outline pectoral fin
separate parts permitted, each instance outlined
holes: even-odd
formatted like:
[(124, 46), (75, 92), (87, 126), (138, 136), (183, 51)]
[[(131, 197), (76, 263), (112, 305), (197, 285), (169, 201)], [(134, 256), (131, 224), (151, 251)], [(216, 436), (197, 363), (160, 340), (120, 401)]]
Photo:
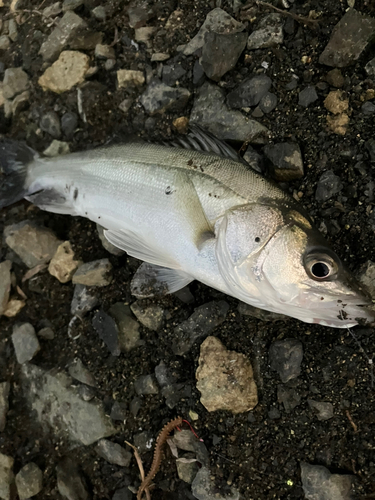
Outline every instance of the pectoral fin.
[(183, 271), (174, 269), (170, 269), (163, 267), (146, 263), (143, 263), (138, 269), (131, 282), (131, 293), (138, 298), (144, 298), (151, 297), (155, 295), (164, 295), (176, 292), (195, 279)]

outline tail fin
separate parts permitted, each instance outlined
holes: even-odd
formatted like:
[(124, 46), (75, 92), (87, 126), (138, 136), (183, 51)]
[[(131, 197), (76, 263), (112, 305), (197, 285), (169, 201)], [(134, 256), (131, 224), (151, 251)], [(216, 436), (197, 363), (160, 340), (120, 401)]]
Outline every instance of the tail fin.
[(34, 159), (38, 155), (35, 151), (28, 147), (25, 143), (8, 139), (0, 139), (0, 209), (4, 207), (12, 204), (22, 199), (27, 194), (27, 174), (28, 166)]

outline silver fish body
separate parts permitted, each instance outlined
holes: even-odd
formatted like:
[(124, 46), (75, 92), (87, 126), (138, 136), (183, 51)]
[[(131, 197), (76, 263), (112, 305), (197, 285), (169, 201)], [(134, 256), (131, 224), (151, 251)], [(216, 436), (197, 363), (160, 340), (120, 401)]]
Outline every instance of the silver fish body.
[[(369, 299), (342, 265), (299, 205), (280, 189), (240, 162), (229, 149), (198, 129), (191, 140), (181, 141), (184, 148), (138, 142), (111, 146), (51, 159), (33, 158), (26, 162), (19, 153), (18, 167), (23, 162), (26, 166), (22, 196), (43, 209), (57, 213), (83, 216), (103, 226), (108, 240), (116, 246), (149, 264), (139, 271), (133, 281), (133, 290), (138, 296), (147, 295), (147, 281), (151, 279), (165, 292), (174, 292), (195, 279), (257, 307), (289, 315), (304, 321), (339, 327), (353, 326), (362, 320), (373, 321)], [(0, 153), (10, 180), (15, 163), (4, 145)]]

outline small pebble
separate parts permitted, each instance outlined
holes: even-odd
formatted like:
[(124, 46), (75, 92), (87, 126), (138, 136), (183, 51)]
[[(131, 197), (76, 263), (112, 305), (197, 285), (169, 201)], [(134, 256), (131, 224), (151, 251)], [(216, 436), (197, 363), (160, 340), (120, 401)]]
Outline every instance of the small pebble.
[(12, 340), (15, 351), (16, 356), (18, 363), (22, 364), (26, 362), (31, 360), (37, 353), (40, 349), (40, 345), (33, 326), (29, 323), (22, 323), (24, 324), (17, 325), (13, 327)]

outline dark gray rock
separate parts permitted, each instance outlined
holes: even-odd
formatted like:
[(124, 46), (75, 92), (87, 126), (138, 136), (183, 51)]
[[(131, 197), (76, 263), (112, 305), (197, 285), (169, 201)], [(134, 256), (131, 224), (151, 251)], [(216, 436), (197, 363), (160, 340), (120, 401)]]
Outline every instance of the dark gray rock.
[(135, 435), (134, 436), (134, 446), (136, 446), (141, 454), (144, 453), (149, 452), (153, 447), (155, 440), (155, 439), (152, 433), (147, 431), (144, 431)]
[(7, 260), (0, 263), (0, 317), (6, 309), (9, 299), (11, 287), (11, 273), (12, 261)]
[(276, 340), (278, 341), (273, 342), (269, 350), (270, 367), (278, 373), (282, 382), (285, 383), (294, 378), (298, 377), (301, 372), (301, 364), (303, 357), (303, 349), (302, 344), (299, 340), (290, 338), (291, 339)]
[(34, 462), (30, 462), (21, 469), (16, 476), (15, 479), (17, 489), (20, 500), (25, 500), (38, 494), (42, 490), (43, 482), (43, 474), (39, 467)]
[(248, 38), (247, 47), (250, 50), (272, 47), (282, 44), (284, 39), (283, 30), (284, 20), (280, 14), (273, 13), (262, 17), (258, 25), (257, 29), (252, 32)]
[(15, 351), (16, 356), (18, 363), (22, 364), (27, 362), (31, 360), (37, 353), (40, 349), (39, 341), (36, 335), (34, 327), (29, 323), (22, 323), (24, 324), (17, 325), (13, 327), (12, 340)]
[(80, 382), (84, 384), (88, 385), (92, 387), (98, 387), (94, 377), (91, 372), (87, 369), (79, 358), (76, 358), (73, 363), (69, 365), (68, 370), (71, 377)]
[(234, 90), (227, 95), (227, 104), (232, 108), (239, 108), (256, 106), (268, 92), (272, 85), (272, 81), (266, 74), (260, 74), (245, 80)]
[(147, 328), (153, 331), (156, 331), (160, 329), (162, 325), (164, 316), (164, 309), (160, 306), (156, 304), (147, 305), (143, 305), (142, 301), (138, 301), (134, 302), (130, 307), (132, 311), (139, 321)]
[(367, 141), (366, 140), (365, 146), (369, 153), (371, 162), (375, 162), (375, 139), (373, 138), (372, 138)]
[(45, 327), (38, 331), (38, 336), (43, 338), (47, 340), (53, 340), (55, 336), (55, 334), (52, 328), (50, 327)]
[(276, 408), (272, 407), (268, 412), (268, 417), (273, 420), (279, 419), (281, 416), (281, 415), (280, 411)]
[(367, 101), (361, 106), (361, 110), (363, 114), (367, 115), (371, 115), (375, 113), (375, 106), (372, 102), (368, 101)]
[(112, 500), (132, 500), (134, 499), (134, 495), (133, 494), (127, 487), (119, 489), (115, 492), (112, 498)]
[(210, 131), (219, 138), (224, 140), (247, 141), (255, 143), (264, 143), (268, 133), (267, 129), (256, 121), (246, 117), (239, 111), (229, 109), (225, 102), (225, 92), (215, 85), (207, 82), (199, 89), (198, 95), (195, 99), (190, 118), (191, 123), (196, 123)]
[(8, 382), (3, 382), (1, 383), (0, 384), (0, 432), (3, 432), (5, 428), (6, 424), (6, 418), (9, 408), (9, 400), (8, 402), (10, 387), (10, 383)]
[(93, 309), (98, 303), (98, 298), (95, 294), (95, 289), (89, 288), (83, 285), (76, 285), (74, 289), (73, 299), (71, 305), (71, 314), (74, 316), (78, 316), (82, 318), (85, 314)]
[(116, 400), (112, 407), (110, 416), (112, 420), (117, 421), (122, 421), (122, 422), (126, 421), (127, 415), (127, 406), (125, 403), (121, 403), (117, 401)]
[(109, 313), (115, 320), (117, 325), (119, 345), (122, 352), (128, 352), (138, 346), (140, 341), (139, 324), (133, 317), (130, 307), (120, 302), (111, 306)]
[(302, 106), (307, 108), (310, 104), (314, 102), (318, 99), (318, 95), (317, 94), (314, 86), (308, 86), (299, 93), (299, 99), (298, 104)]
[(326, 402), (322, 402), (316, 401), (309, 399), (308, 401), (309, 407), (317, 411), (317, 416), (318, 420), (323, 421), (333, 418), (334, 414), (334, 409), (332, 403)]
[(197, 59), (194, 64), (193, 69), (193, 85), (197, 86), (197, 87), (201, 85), (204, 82), (205, 76), (203, 68), (198, 59)]
[(246, 45), (247, 37), (247, 33), (220, 34), (213, 32), (208, 32), (205, 36), (205, 42), (203, 46), (202, 55), (200, 62), (207, 77), (215, 81), (219, 81), (224, 74), (233, 69), (237, 62)]
[(258, 153), (250, 146), (249, 145), (243, 157), (244, 160), (248, 163), (251, 168), (257, 172), (262, 173), (264, 172), (264, 164), (263, 157)]
[(175, 337), (172, 347), (173, 352), (178, 355), (182, 355), (189, 351), (192, 346), (198, 339), (202, 339), (206, 337), (218, 326), (225, 320), (229, 309), (228, 303), (224, 301), (213, 301), (196, 308), (193, 314), (185, 321), (176, 327), (174, 331)]
[(352, 500), (352, 484), (355, 476), (336, 474), (331, 474), (328, 469), (323, 466), (313, 465), (303, 462), (300, 464), (301, 468), (301, 480), (306, 500)]
[(365, 69), (366, 72), (369, 77), (375, 77), (375, 58), (373, 58), (366, 64)]
[(303, 164), (301, 151), (299, 145), (295, 143), (279, 143), (265, 146), (264, 150), (265, 156), (269, 159), (272, 164), (273, 178), (278, 181), (288, 181), (302, 178), (304, 174)]
[(62, 116), (61, 121), (61, 128), (66, 138), (71, 139), (73, 136), (78, 124), (78, 115), (75, 113), (71, 112), (67, 112)]
[(57, 487), (60, 494), (64, 499), (71, 500), (89, 500), (91, 497), (88, 491), (86, 483), (77, 466), (70, 458), (66, 457), (56, 466), (57, 478)]
[(106, 439), (101, 439), (96, 446), (95, 449), (98, 455), (105, 459), (109, 463), (123, 467), (128, 467), (132, 458), (132, 453), (126, 450), (118, 444), (110, 441)]
[(369, 43), (373, 38), (375, 34), (375, 19), (367, 15), (362, 14), (354, 9), (348, 9), (344, 15), (334, 28), (329, 41), (323, 52), (319, 58), (319, 63), (339, 68), (346, 67), (352, 64), (358, 59)]
[(147, 113), (151, 115), (156, 114), (162, 114), (167, 111), (179, 111), (183, 109), (187, 103), (191, 93), (187, 89), (180, 87), (176, 88), (170, 87), (157, 80), (153, 80), (148, 86), (144, 93), (140, 96), (140, 101)]
[(315, 199), (318, 201), (326, 201), (336, 194), (342, 191), (343, 185), (339, 176), (335, 175), (332, 170), (328, 170), (322, 174), (318, 181), (317, 188), (315, 195)]
[(50, 111), (45, 114), (42, 117), (39, 125), (42, 130), (50, 135), (56, 139), (58, 139), (61, 135), (60, 119), (56, 112)]
[(230, 493), (226, 495), (222, 495), (216, 492), (215, 484), (213, 482), (211, 478), (211, 474), (210, 470), (206, 467), (202, 467), (198, 472), (192, 484), (192, 492), (194, 497), (198, 500), (239, 500), (240, 496), (239, 492), (233, 488), (232, 488)]
[(259, 103), (259, 106), (263, 113), (267, 114), (273, 111), (277, 105), (277, 97), (274, 93), (267, 92), (267, 94), (262, 97)]
[(118, 328), (116, 323), (114, 319), (103, 311), (101, 310), (94, 314), (92, 322), (93, 326), (95, 330), (103, 341), (113, 356), (119, 356), (121, 352), (118, 335)]
[(137, 394), (140, 395), (145, 395), (158, 394), (159, 392), (159, 388), (154, 376), (150, 374), (151, 375), (143, 375), (139, 377), (138, 378), (134, 383), (134, 388)]
[(82, 400), (86, 402), (91, 401), (95, 396), (95, 390), (90, 387), (86, 385), (80, 385), (77, 390), (77, 392)]
[(176, 85), (177, 82), (186, 74), (186, 70), (183, 68), (181, 64), (177, 63), (174, 63), (170, 65), (165, 65), (163, 66), (162, 75), (162, 80), (164, 84), (171, 87)]
[(88, 263), (82, 264), (77, 270), (73, 276), (72, 280), (73, 284), (79, 284), (89, 286), (95, 286), (99, 287), (108, 286), (112, 281), (112, 265), (108, 259), (100, 259)]
[(277, 387), (277, 399), (278, 403), (282, 403), (286, 412), (289, 413), (300, 404), (301, 400), (301, 396), (294, 388), (290, 388), (280, 384)]

